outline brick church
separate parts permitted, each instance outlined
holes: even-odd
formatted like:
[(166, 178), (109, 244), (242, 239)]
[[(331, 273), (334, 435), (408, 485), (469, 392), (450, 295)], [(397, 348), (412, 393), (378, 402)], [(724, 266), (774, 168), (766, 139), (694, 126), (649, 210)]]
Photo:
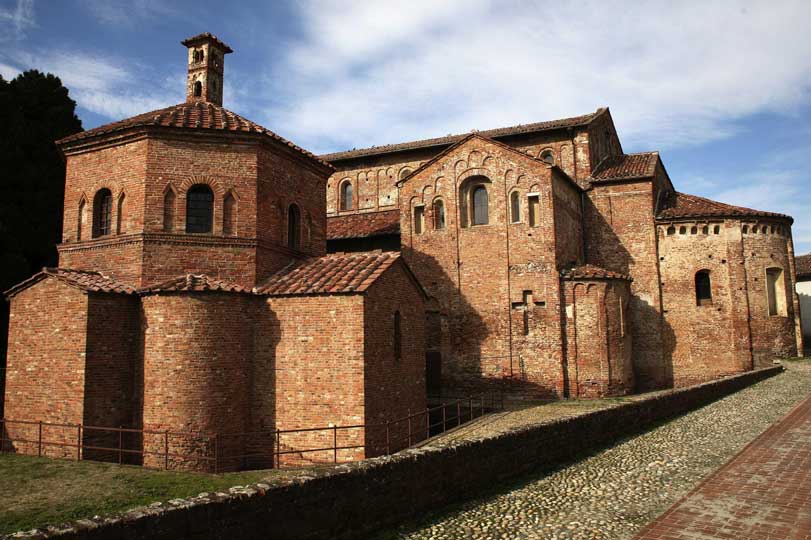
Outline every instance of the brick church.
[(63, 234), (58, 268), (48, 268), (5, 293), (11, 305), (5, 408), (6, 418), (177, 431), (239, 432), (390, 421), (425, 407), (428, 393), (465, 393), (495, 388), (516, 397), (549, 398), (599, 397), (690, 384), (752, 369), (779, 356), (795, 356), (801, 347), (790, 216), (724, 204), (676, 191), (657, 151), (625, 155), (608, 109), (570, 118), (317, 156), (221, 106), (225, 59), (232, 49), (207, 32), (183, 41), (189, 52), (186, 102), (83, 132), (56, 142), (67, 160)]

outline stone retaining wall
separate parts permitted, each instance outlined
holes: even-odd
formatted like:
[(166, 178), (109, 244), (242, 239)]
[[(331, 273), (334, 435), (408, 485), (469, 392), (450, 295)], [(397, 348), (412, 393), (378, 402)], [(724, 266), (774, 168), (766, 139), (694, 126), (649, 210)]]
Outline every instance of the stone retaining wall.
[(338, 466), (272, 486), (263, 484), (231, 489), (228, 493), (206, 494), (190, 499), (179, 499), (135, 510), (105, 519), (83, 520), (61, 527), (13, 538), (116, 539), (212, 539), (235, 538), (314, 539), (357, 538), (383, 527), (392, 526), (405, 519), (481, 493), (502, 482), (541, 468), (551, 467), (565, 462), (585, 450), (596, 448), (637, 432), (655, 423), (687, 412), (781, 372), (782, 366), (775, 366), (690, 387), (659, 393), (647, 399), (627, 403), (575, 417), (505, 433), (481, 440), (460, 442), (454, 446), (439, 448), (428, 446), (389, 456)]

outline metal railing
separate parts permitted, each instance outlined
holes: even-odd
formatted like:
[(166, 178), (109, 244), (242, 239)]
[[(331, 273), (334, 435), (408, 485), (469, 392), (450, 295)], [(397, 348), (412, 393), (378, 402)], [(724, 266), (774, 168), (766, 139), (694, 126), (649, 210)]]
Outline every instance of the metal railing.
[(394, 453), (470, 421), (491, 411), (503, 409), (503, 398), (481, 396), (458, 398), (387, 422), (322, 427), (225, 433), (180, 432), (165, 430), (94, 426), (79, 424), (24, 420), (0, 419), (0, 452), (11, 451), (40, 456), (136, 464), (150, 468), (203, 470), (215, 472), (273, 467), (280, 468), (299, 465), (336, 463)]

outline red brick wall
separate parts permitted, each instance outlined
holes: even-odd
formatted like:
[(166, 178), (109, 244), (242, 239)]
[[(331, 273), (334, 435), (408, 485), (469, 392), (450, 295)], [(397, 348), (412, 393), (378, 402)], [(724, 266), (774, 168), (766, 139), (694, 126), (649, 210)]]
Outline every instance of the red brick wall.
[[(363, 298), (359, 295), (322, 295), (318, 296), (268, 297), (257, 315), (256, 350), (253, 375), (254, 393), (252, 406), (254, 430), (307, 428), (333, 425), (344, 426), (364, 423), (365, 390), (364, 385)], [(282, 435), (282, 451), (331, 447), (333, 443), (333, 432), (326, 431), (309, 434)], [(363, 429), (339, 431), (339, 446), (364, 445)], [(333, 451), (315, 453), (291, 454), (281, 461), (333, 461)], [(363, 457), (363, 449), (340, 451), (339, 460)]]
[[(253, 350), (251, 296), (222, 293), (193, 293), (189, 294), (161, 294), (142, 297), (144, 338), (143, 383), (143, 427), (148, 430), (220, 434), (218, 451), (221, 456), (241, 455), (244, 450), (242, 437), (222, 435), (248, 431), (248, 407), (250, 396), (250, 378)], [(213, 441), (197, 437), (178, 437), (170, 439), (170, 452), (195, 455), (204, 453), (212, 457)], [(163, 453), (164, 441), (163, 436), (146, 434), (143, 447), (148, 451)], [(220, 469), (234, 469), (241, 465), (241, 461), (222, 459)], [(163, 455), (145, 457), (146, 465), (163, 466)]]
[[(410, 414), (426, 409), (425, 350), (425, 313), (422, 295), (402, 264), (397, 263), (386, 272), (369, 288), (364, 298), (365, 414), (366, 423), (381, 424), (404, 418)], [(385, 433), (383, 428), (367, 430), (366, 443), (370, 449), (368, 457), (386, 452)], [(407, 447), (407, 422), (399, 422), (389, 427), (390, 450)], [(394, 312), (400, 312), (401, 338), (399, 359), (395, 355), (394, 330)], [(414, 442), (425, 437), (421, 433), (413, 437)]]
[(650, 181), (598, 184), (588, 191), (584, 209), (585, 253), (587, 262), (615, 271), (631, 275), (634, 279), (631, 285), (632, 297), (630, 307), (633, 338), (633, 354), (637, 385), (640, 390), (664, 387), (670, 384), (671, 377), (663, 356), (661, 301), (654, 208), (653, 189)]
[[(5, 395), (5, 417), (12, 420), (28, 420), (76, 424), (82, 423), (84, 412), (86, 333), (88, 317), (88, 295), (55, 279), (51, 278), (42, 281), (22, 291), (11, 299), (9, 338)], [(46, 440), (75, 443), (77, 435), (75, 430), (68, 431), (63, 428), (45, 428), (43, 435)], [(11, 437), (38, 440), (37, 427), (9, 424), (5, 429)], [(46, 446), (43, 454), (54, 456), (75, 455), (75, 450)], [(37, 453), (36, 445), (21, 443), (14, 446), (19, 452)]]

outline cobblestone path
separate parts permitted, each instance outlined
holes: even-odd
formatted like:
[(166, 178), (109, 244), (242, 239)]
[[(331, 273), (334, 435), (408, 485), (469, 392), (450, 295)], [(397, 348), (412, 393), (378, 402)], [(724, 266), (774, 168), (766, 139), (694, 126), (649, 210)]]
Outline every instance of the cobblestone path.
[(500, 493), (475, 500), (419, 522), (407, 523), (399, 529), (381, 534), (378, 539), (536, 539), (541, 540), (628, 539), (663, 512), (712, 472), (723, 464), (811, 393), (811, 360), (786, 362), (788, 371), (595, 454), (558, 471), (526, 478), (520, 483), (505, 487)]
[(694, 540), (733, 539), (737, 540), (786, 539), (805, 540), (811, 538), (811, 398), (809, 398), (755, 440), (731, 461), (700, 483), (698, 487), (652, 523), (645, 527), (637, 540)]

